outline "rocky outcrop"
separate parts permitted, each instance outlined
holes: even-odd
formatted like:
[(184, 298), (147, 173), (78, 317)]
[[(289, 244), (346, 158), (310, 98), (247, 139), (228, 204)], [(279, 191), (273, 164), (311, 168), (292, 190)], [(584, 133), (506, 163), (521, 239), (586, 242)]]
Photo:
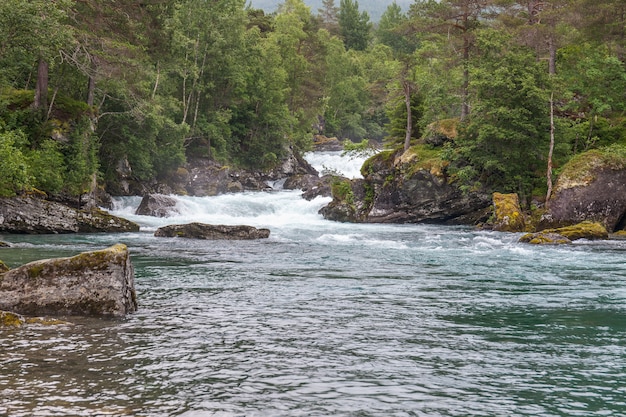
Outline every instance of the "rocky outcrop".
[(179, 213), (178, 209), (176, 208), (177, 202), (174, 198), (168, 196), (157, 194), (148, 194), (143, 197), (141, 202), (134, 214), (157, 217), (168, 217)]
[(170, 225), (159, 228), (153, 235), (157, 237), (177, 237), (197, 239), (216, 240), (251, 240), (268, 238), (270, 234), (269, 229), (258, 229), (252, 226), (240, 225), (233, 226), (221, 225), (215, 225), (200, 223), (190, 223), (181, 225)]
[(32, 197), (0, 198), (0, 232), (28, 234), (63, 233), (88, 233), (105, 232), (109, 233), (139, 231), (139, 226), (132, 222), (109, 214), (99, 209), (83, 210), (77, 210), (61, 204)]
[(489, 196), (483, 193), (471, 192), (465, 193), (449, 182), (446, 173), (447, 164), (436, 153), (425, 148), (382, 152), (369, 159), (361, 169), (364, 179), (338, 181), (332, 185), (333, 201), (319, 212), (327, 219), (350, 222), (395, 223), (413, 223), (428, 222), (446, 224), (474, 224), (488, 216), (491, 200)]
[(510, 232), (520, 232), (524, 231), (526, 227), (523, 212), (520, 207), (518, 194), (504, 194), (495, 192), (493, 195), (494, 216), (493, 229), (497, 231)]
[(265, 191), (273, 189), (269, 184), (289, 177), (308, 174), (318, 176), (316, 170), (293, 149), (286, 149), (284, 158), (272, 169), (263, 171), (255, 170), (248, 170), (220, 164), (208, 158), (196, 157), (189, 157), (185, 166), (179, 168), (163, 179), (144, 182), (139, 182), (132, 179), (126, 172), (131, 167), (126, 163), (122, 164), (117, 180), (107, 184), (107, 189), (114, 195), (172, 194), (197, 196), (201, 197), (246, 191)]
[(319, 152), (331, 152), (342, 151), (344, 148), (343, 143), (339, 139), (335, 137), (329, 138), (323, 135), (315, 135), (313, 145), (315, 150)]
[(609, 235), (606, 229), (601, 223), (585, 221), (575, 225), (552, 229), (546, 229), (536, 233), (530, 233), (525, 235), (520, 238), (520, 242), (538, 244), (555, 244), (570, 243), (575, 240), (584, 239), (591, 240), (608, 239)]
[(557, 181), (546, 212), (542, 217), (539, 225), (540, 229), (559, 227), (576, 224), (583, 221), (590, 221), (602, 223), (609, 232), (621, 229), (626, 225), (626, 160), (622, 160), (609, 150), (593, 150), (572, 159), (563, 169)]
[(118, 244), (107, 249), (82, 253), (73, 257), (35, 261), (0, 274), (0, 309), (28, 315), (77, 315), (100, 316), (121, 316), (136, 311), (137, 304), (134, 280), (134, 272), (126, 245)]

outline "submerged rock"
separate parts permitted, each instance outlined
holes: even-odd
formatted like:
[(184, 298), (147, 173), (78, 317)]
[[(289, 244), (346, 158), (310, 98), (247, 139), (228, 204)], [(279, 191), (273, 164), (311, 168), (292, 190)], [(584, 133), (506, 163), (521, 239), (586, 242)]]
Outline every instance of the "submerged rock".
[(37, 315), (57, 315), (120, 316), (136, 311), (137, 303), (134, 282), (134, 272), (126, 245), (118, 244), (106, 249), (82, 253), (74, 257), (51, 259), (35, 261), (0, 274), (0, 309), (12, 311), (20, 314)]
[(173, 198), (165, 195), (157, 194), (146, 194), (143, 198), (135, 213), (134, 214), (158, 217), (168, 217), (175, 214), (180, 214), (176, 207), (177, 201)]
[(235, 226), (219, 225), (215, 225), (200, 223), (191, 223), (180, 225), (170, 225), (159, 228), (153, 236), (160, 237), (176, 237), (211, 240), (251, 240), (268, 238), (270, 234), (269, 229), (258, 229), (251, 226), (241, 225)]
[(541, 245), (551, 245), (570, 244), (573, 242), (566, 237), (557, 233), (549, 232), (539, 232), (537, 233), (530, 233), (526, 234), (519, 239), (519, 242), (526, 243)]
[(3, 248), (10, 247), (12, 246), (8, 243), (0, 241), (0, 248)]
[(109, 233), (139, 231), (139, 225), (122, 218), (117, 217), (97, 208), (89, 210), (77, 210), (62, 204), (33, 197), (15, 197), (13, 198), (0, 198), (0, 232), (28, 234), (63, 233), (84, 233), (105, 232)]
[(42, 317), (25, 317), (19, 314), (7, 311), (0, 311), (0, 328), (5, 327), (19, 327), (26, 324), (36, 324), (48, 326), (53, 325), (67, 325), (72, 324), (65, 321), (52, 318)]
[(10, 269), (4, 262), (0, 260), (0, 273), (2, 273), (8, 271)]

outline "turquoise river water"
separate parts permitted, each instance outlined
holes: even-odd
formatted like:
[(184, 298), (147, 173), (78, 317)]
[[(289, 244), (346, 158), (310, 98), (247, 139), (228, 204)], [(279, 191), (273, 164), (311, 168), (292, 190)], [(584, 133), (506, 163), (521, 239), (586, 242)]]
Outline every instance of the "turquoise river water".
[[(119, 235), (0, 236), (14, 246), (0, 251), (0, 257), (12, 267), (36, 259), (70, 255), (123, 242), (129, 247), (135, 268), (139, 311), (121, 320), (66, 317), (71, 324), (56, 326), (31, 325), (16, 329), (0, 329), (0, 416), (239, 416), (243, 417), (278, 416), (626, 416), (626, 241), (579, 242), (560, 247), (536, 247), (517, 243), (518, 235), (430, 225), (356, 225), (324, 221), (316, 212), (330, 199), (302, 200), (297, 191), (276, 191), (202, 198), (178, 197), (180, 215), (161, 220), (132, 214), (140, 198), (119, 198), (114, 213), (141, 223), (141, 232)], [(268, 240), (231, 242), (157, 238), (151, 234), (161, 225), (191, 221), (268, 227), (272, 231)], [(322, 155), (316, 163), (330, 162)]]

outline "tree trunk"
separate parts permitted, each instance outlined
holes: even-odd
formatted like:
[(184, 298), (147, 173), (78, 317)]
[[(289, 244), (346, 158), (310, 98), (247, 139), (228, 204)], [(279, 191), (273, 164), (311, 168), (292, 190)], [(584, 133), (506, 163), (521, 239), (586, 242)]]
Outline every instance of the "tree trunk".
[(403, 83), (403, 87), (405, 99), (406, 108), (407, 112), (407, 119), (406, 132), (404, 146), (404, 151), (406, 151), (410, 148), (411, 137), (413, 126), (412, 116), (411, 101), (411, 86), (409, 81), (405, 80)]
[(553, 185), (552, 181), (553, 153), (555, 143), (555, 139), (554, 112), (554, 94), (552, 91), (550, 98), (550, 142), (548, 158), (547, 165), (547, 186), (546, 205), (548, 205), (552, 192)]
[(38, 65), (38, 71), (33, 108), (37, 110), (46, 109), (48, 105), (48, 80), (49, 66), (46, 60), (40, 57)]
[(463, 57), (463, 75), (462, 96), (461, 121), (465, 120), (469, 114), (470, 111), (469, 106), (469, 69), (470, 41), (467, 32), (464, 36)]

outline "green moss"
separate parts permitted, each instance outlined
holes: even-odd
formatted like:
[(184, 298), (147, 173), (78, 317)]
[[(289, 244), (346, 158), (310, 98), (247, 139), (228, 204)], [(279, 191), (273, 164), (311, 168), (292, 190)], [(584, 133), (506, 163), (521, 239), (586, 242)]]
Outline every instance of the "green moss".
[(504, 194), (495, 192), (493, 195), (494, 212), (495, 212), (494, 226), (496, 230), (508, 232), (519, 232), (525, 230), (525, 218), (520, 208), (518, 194)]
[(606, 168), (618, 170), (626, 168), (626, 146), (622, 145), (612, 145), (607, 147), (593, 150), (574, 156), (562, 169), (559, 176), (559, 188), (564, 189), (580, 185), (587, 185), (595, 179), (595, 171), (599, 168)]
[(367, 177), (372, 174), (376, 172), (375, 166), (380, 164), (391, 166), (397, 150), (387, 150), (378, 153), (365, 160), (361, 168), (361, 173), (363, 177)]
[(419, 171), (425, 170), (436, 176), (443, 177), (449, 162), (443, 158), (444, 151), (443, 148), (436, 148), (429, 145), (421, 144), (412, 147), (406, 152), (410, 152), (413, 154), (407, 159), (410, 164), (410, 167), (407, 173), (411, 175)]
[(602, 224), (596, 222), (586, 221), (575, 225), (554, 229), (548, 229), (541, 231), (544, 233), (557, 233), (571, 240), (584, 239), (594, 240), (595, 239), (608, 239), (608, 233), (606, 229)]
[(0, 311), (0, 327), (18, 327), (22, 325), (25, 321), (23, 317), (17, 314), (10, 312)]
[(27, 270), (28, 274), (31, 279), (35, 279), (39, 277), (42, 273), (44, 269), (44, 265), (42, 264), (37, 264), (32, 266)]
[(0, 273), (2, 273), (8, 271), (10, 269), (1, 259), (0, 261)]
[(520, 242), (538, 245), (549, 245), (572, 244), (571, 240), (559, 234), (555, 233), (540, 232), (538, 233), (530, 233), (523, 236), (519, 240)]

